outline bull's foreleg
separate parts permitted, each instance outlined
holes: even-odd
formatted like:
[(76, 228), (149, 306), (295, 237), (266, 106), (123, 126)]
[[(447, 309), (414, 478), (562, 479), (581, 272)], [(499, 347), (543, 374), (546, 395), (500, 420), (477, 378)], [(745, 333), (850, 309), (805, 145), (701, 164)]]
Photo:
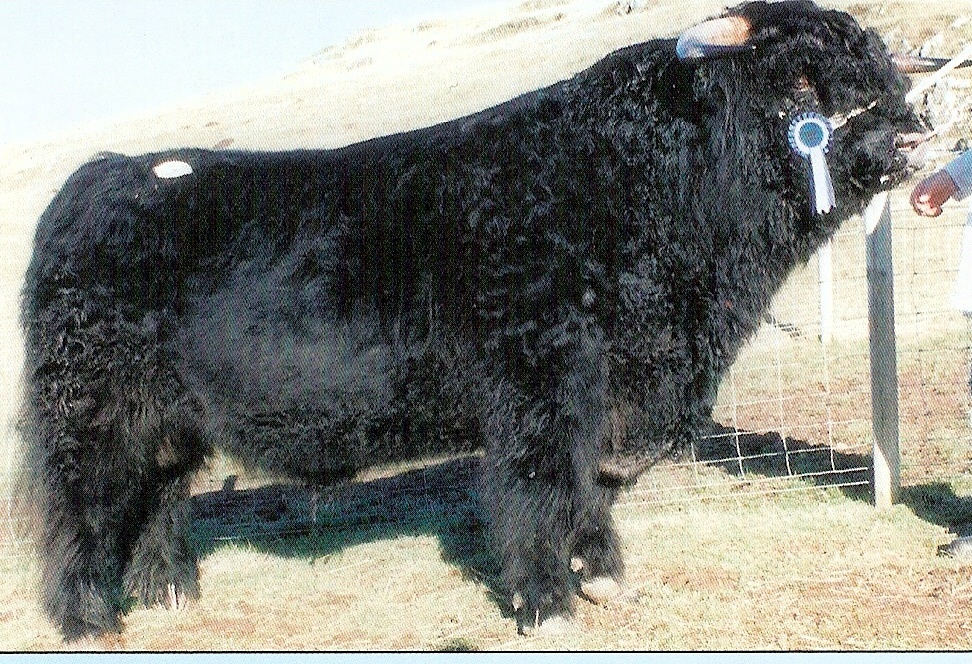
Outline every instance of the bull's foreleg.
[(581, 596), (595, 603), (604, 603), (620, 594), (624, 570), (620, 539), (614, 527), (611, 511), (617, 492), (616, 487), (604, 484), (599, 476), (599, 467), (602, 460), (604, 447), (609, 441), (604, 438), (613, 430), (612, 409), (606, 409), (605, 417), (601, 418), (603, 428), (596, 436), (594, 444), (576, 448), (573, 461), (575, 469), (573, 512), (572, 516), (573, 536), (571, 568), (579, 577)]
[(551, 624), (572, 614), (574, 589), (568, 563), (570, 555), (569, 551), (566, 515), (559, 503), (570, 498), (557, 487), (544, 486), (540, 483), (513, 478), (505, 469), (498, 469), (487, 481), (502, 486), (507, 496), (496, 496), (490, 501), (491, 525), (497, 552), (500, 558), (503, 582), (509, 593), (508, 600), (515, 613), (519, 630), (527, 634), (544, 623)]
[(612, 600), (622, 594), (621, 583), (625, 574), (620, 540), (614, 527), (610, 511), (617, 491), (594, 484), (588, 489), (587, 500), (575, 502), (574, 527), (574, 543), (572, 548), (571, 569), (580, 577), (580, 593), (586, 600), (599, 604)]
[[(564, 371), (553, 379), (557, 384), (545, 386), (542, 395), (528, 396), (504, 383), (495, 392), (483, 420), (487, 454), (484, 464), (484, 499), (502, 569), (503, 578), (521, 632), (529, 632), (542, 625), (559, 625), (572, 615), (579, 570), (582, 582), (597, 579), (621, 579), (622, 567), (618, 540), (609, 517), (613, 491), (598, 485), (596, 481), (601, 442), (604, 384), (602, 372), (595, 356), (578, 355), (563, 363)], [(592, 350), (595, 344), (581, 345)], [(577, 559), (584, 561), (580, 570)]]

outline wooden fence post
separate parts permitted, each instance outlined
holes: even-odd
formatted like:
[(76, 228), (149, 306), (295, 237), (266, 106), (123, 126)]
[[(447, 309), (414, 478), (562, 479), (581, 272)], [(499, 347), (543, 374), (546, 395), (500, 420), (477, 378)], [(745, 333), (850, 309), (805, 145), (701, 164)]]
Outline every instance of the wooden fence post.
[(831, 343), (833, 335), (833, 280), (832, 241), (831, 239), (817, 251), (819, 297), (820, 317), (820, 340), (822, 344), (827, 345)]
[(898, 394), (894, 308), (894, 299), (890, 202), (887, 192), (874, 196), (865, 213), (866, 257), (868, 292), (871, 370), (872, 424), (874, 438), (873, 455), (873, 486), (875, 506), (881, 508), (890, 507), (896, 499), (900, 486), (900, 472)]

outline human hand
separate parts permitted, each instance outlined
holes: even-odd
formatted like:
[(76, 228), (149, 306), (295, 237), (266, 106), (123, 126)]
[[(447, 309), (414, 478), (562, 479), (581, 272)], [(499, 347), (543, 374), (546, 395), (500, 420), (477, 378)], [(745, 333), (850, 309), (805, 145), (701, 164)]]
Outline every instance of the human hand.
[(957, 188), (951, 177), (943, 170), (939, 170), (919, 183), (912, 192), (910, 202), (916, 213), (923, 216), (936, 217), (942, 214), (942, 205), (955, 194)]

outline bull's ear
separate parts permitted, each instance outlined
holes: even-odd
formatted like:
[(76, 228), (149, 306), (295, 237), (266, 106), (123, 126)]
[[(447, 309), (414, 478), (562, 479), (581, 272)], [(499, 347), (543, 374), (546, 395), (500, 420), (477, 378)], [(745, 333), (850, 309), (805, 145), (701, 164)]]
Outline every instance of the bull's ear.
[(752, 33), (752, 26), (748, 20), (742, 17), (734, 16), (710, 20), (688, 29), (679, 37), (676, 46), (676, 53), (679, 59), (685, 61), (697, 61), (712, 57), (738, 52), (748, 49)]

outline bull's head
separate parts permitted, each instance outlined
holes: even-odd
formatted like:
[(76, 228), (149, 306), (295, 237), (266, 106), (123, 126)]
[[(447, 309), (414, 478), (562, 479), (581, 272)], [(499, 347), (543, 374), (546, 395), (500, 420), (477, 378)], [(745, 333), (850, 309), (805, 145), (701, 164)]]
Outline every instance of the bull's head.
[[(875, 32), (862, 29), (845, 13), (820, 9), (808, 1), (793, 0), (782, 2), (750, 2), (729, 10), (726, 16), (696, 25), (680, 35), (675, 50), (681, 62), (701, 64), (725, 58), (749, 60), (748, 74), (758, 87), (756, 94), (765, 111), (776, 114), (784, 125), (797, 115), (810, 110), (828, 117), (835, 129), (831, 160), (839, 205), (842, 198), (861, 201), (903, 179), (915, 157), (910, 151), (929, 134), (904, 100), (908, 85), (900, 74), (933, 71), (945, 65), (948, 60), (891, 55)], [(786, 128), (779, 129), (782, 147)]]

